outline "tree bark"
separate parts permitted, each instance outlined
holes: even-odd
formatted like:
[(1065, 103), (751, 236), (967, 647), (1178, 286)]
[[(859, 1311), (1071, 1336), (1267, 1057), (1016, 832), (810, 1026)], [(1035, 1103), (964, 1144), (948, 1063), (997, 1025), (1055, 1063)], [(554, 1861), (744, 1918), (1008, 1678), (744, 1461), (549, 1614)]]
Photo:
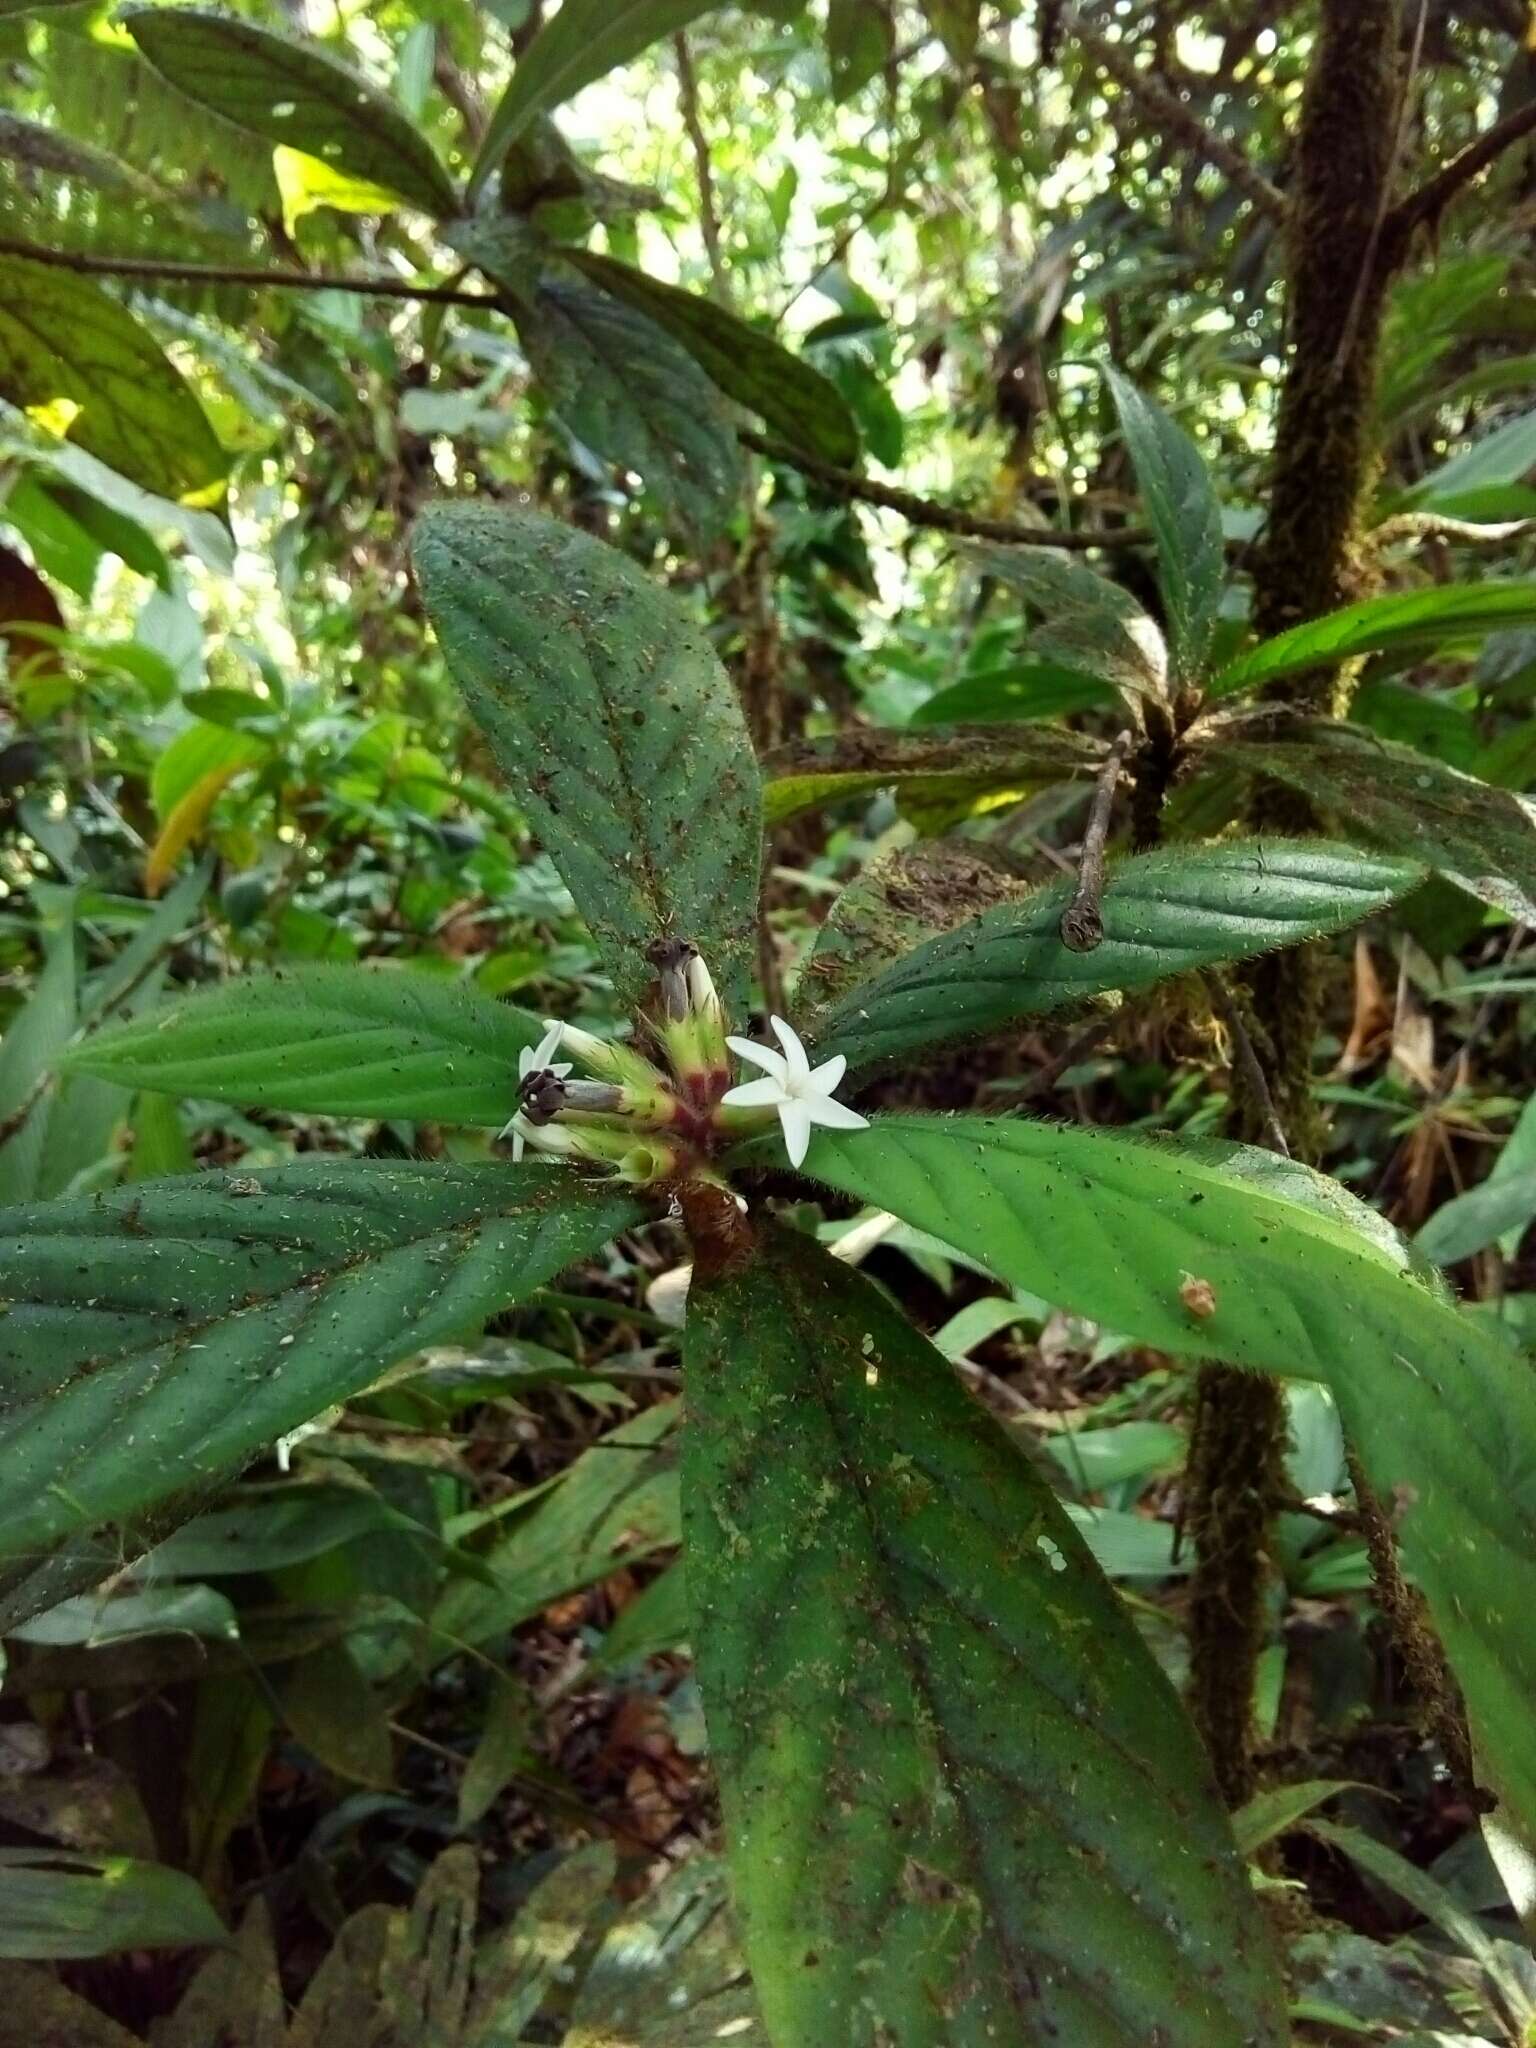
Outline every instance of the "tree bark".
[[(1360, 516), (1374, 472), (1373, 399), (1388, 267), (1381, 247), (1399, 141), (1399, 0), (1325, 0), (1303, 103), (1288, 228), (1288, 366), (1279, 404), (1266, 533), (1256, 561), (1255, 625), (1266, 636), (1354, 600), (1370, 582)], [(1267, 1525), (1283, 1476), (1287, 1415), (1279, 1382), (1214, 1365), (1199, 1372), (1185, 1521), (1198, 1549), (1190, 1600), (1190, 1706), (1229, 1804), (1241, 1805), (1253, 1792), (1252, 1707), (1259, 1656), (1267, 1636)], [(1311, 1089), (1311, 1056), (1321, 1018), (1320, 955), (1305, 947), (1263, 961), (1251, 978), (1252, 1008), (1271, 1038), (1270, 1099), (1293, 1155), (1315, 1161), (1322, 1138)], [(1347, 706), (1348, 681), (1324, 671), (1288, 680), (1272, 693), (1313, 713), (1341, 715)], [(1318, 823), (1304, 799), (1261, 798), (1250, 819), (1258, 829), (1304, 831)], [(1251, 1100), (1238, 1073), (1233, 1090), (1237, 1135), (1263, 1143), (1270, 1106)]]

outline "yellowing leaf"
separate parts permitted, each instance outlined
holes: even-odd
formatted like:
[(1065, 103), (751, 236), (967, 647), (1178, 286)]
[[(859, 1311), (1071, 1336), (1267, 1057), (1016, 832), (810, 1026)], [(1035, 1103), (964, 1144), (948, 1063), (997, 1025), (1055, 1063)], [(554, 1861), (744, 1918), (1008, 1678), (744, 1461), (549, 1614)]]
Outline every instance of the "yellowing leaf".
[(233, 760), (209, 771), (185, 793), (172, 809), (146, 859), (144, 869), (144, 884), (147, 894), (157, 895), (169, 879), (180, 857), (199, 835), (219, 794), (235, 775), (251, 763), (247, 760)]
[(375, 183), (350, 174), (317, 157), (280, 143), (273, 149), (273, 168), (281, 199), (285, 231), (292, 236), (298, 221), (306, 214), (324, 208), (356, 214), (384, 214), (398, 209), (398, 195)]

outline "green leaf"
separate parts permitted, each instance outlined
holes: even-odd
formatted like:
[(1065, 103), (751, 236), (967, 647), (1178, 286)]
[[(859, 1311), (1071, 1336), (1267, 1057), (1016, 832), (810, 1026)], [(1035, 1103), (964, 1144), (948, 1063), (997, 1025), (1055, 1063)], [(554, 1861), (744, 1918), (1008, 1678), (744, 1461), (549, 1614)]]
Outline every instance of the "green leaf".
[(1521, 1234), (1536, 1215), (1536, 1167), (1521, 1173), (1485, 1182), (1442, 1205), (1418, 1232), (1415, 1242), (1422, 1255), (1438, 1264), (1449, 1265), (1475, 1254), (1510, 1232)]
[(1113, 367), (1106, 367), (1105, 376), (1114, 399), (1147, 514), (1157, 540), (1162, 591), (1175, 672), (1183, 683), (1194, 683), (1204, 670), (1225, 582), (1225, 553), (1220, 508), (1206, 464), (1192, 438)]
[(401, 1117), (500, 1128), (517, 1108), (518, 1052), (539, 1042), (544, 1024), (528, 1013), (411, 968), (305, 965), (234, 978), (87, 1038), (68, 1055), (67, 1066), (127, 1086), (256, 1107), (336, 1116)]
[[(1381, 1219), (1326, 1177), (1245, 1147), (1138, 1143), (1095, 1131), (974, 1117), (935, 1119), (903, 1115), (846, 1137), (823, 1134), (813, 1142), (807, 1170), (835, 1187), (958, 1242), (1006, 1281), (1159, 1349), (1327, 1385), (1374, 1488), (1399, 1505), (1394, 1519), (1405, 1566), (1425, 1594), (1469, 1706), (1481, 1773), (1501, 1799), (1500, 1821), (1527, 1845), (1536, 1840), (1536, 1756), (1528, 1705), (1536, 1689), (1536, 1638), (1518, 1619), (1536, 1609), (1536, 1383), (1516, 1351), (1457, 1310)], [(1192, 1277), (1209, 1283), (1215, 1312), (1198, 1315), (1180, 1292)]]
[(473, 200), (535, 115), (570, 98), (584, 86), (637, 56), (653, 43), (680, 30), (718, 4), (718, 0), (566, 0), (557, 16), (544, 26), (517, 62), (513, 77), (492, 116), (469, 183), (469, 197)]
[(1494, 788), (1429, 757), (1341, 723), (1318, 721), (1294, 729), (1298, 736), (1274, 741), (1236, 741), (1220, 749), (1216, 772), (1226, 779), (1255, 772), (1303, 792), (1333, 816), (1336, 829), (1363, 844), (1425, 863), (1479, 899), (1524, 922), (1536, 921), (1536, 803), (1514, 792)]
[(967, 67), (975, 56), (980, 26), (980, 0), (924, 0), (924, 11), (930, 24), (939, 36), (949, 57), (960, 67)]
[(633, 307), (678, 342), (723, 393), (760, 415), (772, 429), (801, 450), (843, 467), (857, 461), (859, 450), (858, 428), (846, 399), (830, 380), (763, 330), (753, 326), (707, 298), (666, 283), (595, 252), (572, 251), (569, 263), (608, 295)]
[[(700, 541), (715, 537), (729, 519), (743, 495), (744, 463), (732, 421), (722, 397), (691, 354), (645, 314), (593, 286), (577, 272), (546, 267), (536, 284), (513, 295), (513, 314), (521, 342), (553, 408), (569, 431), (598, 455), (642, 477), (666, 512)], [(477, 229), (457, 238), (460, 249), (482, 248), (489, 232)], [(500, 282), (507, 280), (488, 257), (476, 257)]]
[(58, 1849), (0, 1848), (0, 1956), (30, 1960), (99, 1957), (135, 1949), (182, 1948), (224, 1943), (229, 1936), (201, 1887), (190, 1877), (166, 1866), (122, 1857), (96, 1857)]
[(238, 127), (321, 160), (329, 168), (386, 188), (437, 218), (458, 212), (456, 188), (424, 135), (416, 129), (389, 94), (319, 45), (289, 38), (236, 17), (192, 7), (153, 7), (129, 10), (124, 24), (146, 58), (180, 92)]
[(1160, 2034), (1186, 2048), (1281, 2042), (1284, 2010), (1266, 1940), (1203, 1756), (1170, 1688), (1046, 1484), (879, 1289), (802, 1237), (761, 1222), (754, 1251), (714, 1277), (696, 1273), (685, 1337), (689, 1399), (684, 1491), (692, 1628), (746, 1949), (771, 2039), (781, 2048), (898, 2042), (905, 2048), (1059, 2041), (1081, 2048), (1130, 2048)]
[(1131, 703), (1143, 697), (1166, 695), (1169, 656), (1159, 626), (1123, 588), (1050, 547), (972, 543), (964, 551), (977, 570), (994, 577), (1020, 593), (1045, 622), (1028, 633), (1027, 652), (1041, 661), (1104, 680)]
[(735, 692), (707, 641), (682, 606), (616, 550), (567, 526), (498, 508), (458, 505), (434, 508), (418, 523), (413, 541), (416, 572), (451, 670), (530, 822), (548, 847), (605, 957), (621, 1001), (632, 1005), (649, 979), (645, 948), (664, 934), (686, 937), (703, 952), (729, 1006), (742, 1007), (755, 926), (760, 835), (758, 773)]
[(1102, 681), (1065, 668), (1036, 662), (1010, 663), (976, 673), (934, 695), (913, 714), (910, 725), (919, 728), (952, 723), (987, 723), (1016, 719), (1046, 719), (1104, 707), (1114, 701), (1114, 691)]
[(27, 1569), (68, 1538), (112, 1523), (141, 1548), (143, 1518), (169, 1507), (184, 1515), (199, 1496), (283, 1433), (368, 1384), (399, 1357), (454, 1336), (528, 1293), (640, 1214), (631, 1198), (548, 1170), (319, 1159), (256, 1174), (215, 1173), (0, 1212), (0, 1259), (6, 1274), (6, 1303), (0, 1310), (0, 1454), (0, 1557)]
[(15, 255), (0, 253), (0, 397), (137, 485), (171, 500), (219, 496), (230, 465), (192, 391), (136, 318), (87, 278)]
[[(492, 1513), (511, 1513), (511, 1523), (482, 1554), (492, 1581), (489, 1586), (463, 1577), (448, 1586), (432, 1619), (443, 1638), (478, 1643), (504, 1636), (553, 1601), (605, 1577), (641, 1557), (676, 1544), (680, 1537), (677, 1474), (670, 1438), (678, 1419), (677, 1403), (668, 1400), (640, 1412), (591, 1446), (531, 1508), (518, 1498)], [(450, 1525), (449, 1537), (473, 1536), (474, 1526)]]
[(478, 1740), (458, 1785), (457, 1818), (459, 1828), (467, 1830), (482, 1820), (511, 1778), (537, 1764), (535, 1737), (537, 1725), (536, 1705), (527, 1686), (499, 1672), (494, 1679), (484, 1709), (484, 1719)]
[(1422, 479), (1410, 495), (1415, 505), (1439, 505), (1443, 500), (1488, 487), (1519, 483), (1536, 468), (1536, 410), (1531, 410), (1483, 435), (1480, 439)]
[[(950, 902), (912, 883), (912, 863), (877, 872), (848, 914), (838, 905), (819, 934), (800, 989), (819, 1057), (842, 1052), (854, 1067), (887, 1060), (942, 1040), (980, 1035), (1024, 1015), (1047, 1013), (1107, 991), (1142, 988), (1162, 979), (1349, 928), (1423, 881), (1423, 867), (1322, 841), (1229, 841), (1202, 848), (1166, 848), (1112, 866), (1102, 900), (1104, 941), (1089, 952), (1074, 951), (1060, 937), (1060, 922), (1077, 886), (1072, 876), (1035, 890), (984, 871)], [(879, 963), (906, 946), (916, 947), (870, 978), (859, 977), (860, 962)], [(823, 986), (836, 992), (829, 1008), (817, 1000)], [(994, 907), (981, 907), (982, 891), (991, 888)]]
[(1251, 1859), (1265, 1844), (1291, 1829), (1319, 1806), (1353, 1787), (1354, 1781), (1315, 1780), (1283, 1785), (1257, 1793), (1240, 1809), (1233, 1814), (1233, 1828), (1241, 1854)]
[(1495, 631), (1536, 623), (1536, 583), (1451, 584), (1371, 598), (1297, 626), (1258, 645), (1219, 672), (1209, 685), (1208, 696), (1217, 697), (1257, 690), (1276, 680), (1371, 653), (1447, 648), (1470, 644)]
[(882, 70), (894, 53), (894, 23), (890, 8), (881, 0), (828, 0), (827, 44), (834, 100), (841, 103), (852, 97)]
[(792, 742), (766, 753), (762, 765), (767, 786), (763, 799), (764, 821), (771, 827), (804, 810), (894, 786), (906, 797), (920, 801), (971, 799), (999, 791), (1025, 791), (1049, 783), (1095, 772), (1105, 753), (1103, 741), (1051, 726), (1003, 726), (998, 728), (976, 727), (959, 734), (931, 734), (900, 729), (856, 729), (830, 737)]

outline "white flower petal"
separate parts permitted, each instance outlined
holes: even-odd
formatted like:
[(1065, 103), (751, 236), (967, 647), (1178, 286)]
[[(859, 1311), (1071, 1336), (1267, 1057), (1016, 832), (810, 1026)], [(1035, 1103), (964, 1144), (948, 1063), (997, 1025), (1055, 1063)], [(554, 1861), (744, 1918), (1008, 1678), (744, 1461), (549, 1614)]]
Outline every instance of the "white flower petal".
[(836, 1129), (858, 1129), (868, 1127), (868, 1119), (847, 1106), (828, 1097), (823, 1097), (803, 1104), (813, 1123)]
[(739, 1084), (727, 1091), (721, 1099), (727, 1105), (739, 1107), (775, 1107), (787, 1098), (783, 1083), (770, 1075), (761, 1079)]
[(834, 1056), (812, 1070), (808, 1077), (810, 1083), (821, 1095), (828, 1096), (835, 1092), (847, 1070), (847, 1057), (840, 1054)]
[(810, 1142), (812, 1117), (808, 1105), (796, 1100), (789, 1100), (780, 1104), (778, 1110), (787, 1152), (791, 1165), (797, 1167), (803, 1162)]
[(535, 1050), (534, 1056), (537, 1064), (540, 1068), (549, 1066), (560, 1046), (564, 1030), (563, 1022), (545, 1019), (546, 1030), (543, 1038)]
[(525, 1145), (525, 1133), (518, 1123), (514, 1122), (512, 1129), (512, 1157), (514, 1163), (521, 1163), (524, 1155)]
[(770, 1018), (770, 1023), (783, 1048), (787, 1074), (791, 1083), (808, 1080), (810, 1072), (809, 1063), (802, 1041), (792, 1027), (783, 1019), (775, 1015)]
[(771, 1050), (739, 1037), (728, 1037), (726, 1043), (739, 1057), (761, 1068), (781, 1083), (787, 1080), (787, 1063), (781, 1055)]

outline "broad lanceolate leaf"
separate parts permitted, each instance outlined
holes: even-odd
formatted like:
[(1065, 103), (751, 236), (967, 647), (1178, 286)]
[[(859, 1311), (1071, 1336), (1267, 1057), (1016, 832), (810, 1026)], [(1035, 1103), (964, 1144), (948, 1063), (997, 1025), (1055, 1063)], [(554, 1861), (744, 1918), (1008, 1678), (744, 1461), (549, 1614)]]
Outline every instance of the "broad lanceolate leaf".
[(542, 1020), (471, 990), (404, 969), (312, 965), (248, 975), (187, 996), (148, 1015), (102, 1031), (80, 1043), (67, 1062), (73, 1068), (130, 1086), (257, 1107), (341, 1116), (428, 1118), (448, 1123), (500, 1127), (516, 1109), (519, 1051), (543, 1036)]
[(434, 216), (451, 215), (459, 208), (453, 183), (427, 140), (386, 92), (315, 43), (300, 42), (232, 16), (191, 7), (152, 7), (131, 11), (125, 24), (147, 60), (179, 91), (239, 127), (321, 160), (333, 170), (387, 189)]
[(500, 164), (510, 146), (538, 113), (563, 102), (589, 83), (710, 11), (719, 0), (567, 0), (554, 20), (545, 25), (517, 63), (512, 80), (494, 112), (470, 179), (469, 194), (473, 198)]
[(1417, 860), (1437, 870), (1479, 899), (1522, 921), (1536, 921), (1536, 804), (1514, 792), (1495, 788), (1427, 756), (1348, 725), (1322, 721), (1306, 724), (1294, 738), (1223, 745), (1216, 762), (1219, 775), (1260, 774), (1302, 791), (1332, 816), (1335, 828), (1364, 844)]
[(1195, 682), (1204, 667), (1225, 581), (1225, 556), (1220, 511), (1211, 478), (1199, 451), (1191, 437), (1112, 366), (1104, 372), (1115, 402), (1146, 510), (1157, 539), (1160, 562), (1159, 582), (1165, 605), (1173, 663), (1181, 682)]
[[(1102, 901), (1104, 941), (1087, 954), (1064, 945), (1059, 925), (1076, 887), (1071, 876), (1036, 891), (987, 872), (976, 861), (949, 903), (898, 862), (848, 891), (854, 907), (837, 906), (819, 936), (801, 988), (819, 1057), (843, 1052), (855, 1068), (950, 1038), (978, 1035), (1021, 1016), (1052, 1011), (1106, 991), (1140, 988), (1174, 974), (1242, 958), (1349, 927), (1425, 879), (1422, 866), (1321, 840), (1224, 842), (1201, 848), (1170, 848), (1125, 860), (1111, 870)], [(906, 954), (869, 978), (856, 978), (862, 960), (877, 969), (897, 951)], [(817, 1006), (822, 987), (837, 991), (830, 1007)]]
[(955, 723), (987, 723), (1015, 719), (1045, 719), (1103, 707), (1114, 702), (1114, 691), (1101, 680), (1043, 662), (1016, 662), (977, 672), (935, 694), (914, 714), (910, 722), (915, 728)]
[[(1141, 1144), (1094, 1131), (974, 1117), (887, 1117), (860, 1134), (818, 1136), (807, 1169), (831, 1184), (957, 1242), (1010, 1282), (1158, 1348), (1328, 1385), (1376, 1492), (1391, 1502), (1405, 1565), (1425, 1594), (1468, 1702), (1482, 1775), (1501, 1799), (1499, 1823), (1529, 1847), (1536, 1839), (1536, 1747), (1528, 1705), (1536, 1689), (1536, 1635), (1520, 1619), (1536, 1610), (1536, 1380), (1517, 1353), (1456, 1308), (1379, 1217), (1325, 1177), (1244, 1147)], [(1189, 1280), (1201, 1280), (1200, 1308), (1189, 1306)]]
[(547, 269), (532, 288), (514, 298), (514, 316), (520, 338), (552, 406), (567, 428), (593, 451), (622, 468), (637, 471), (672, 517), (699, 539), (719, 533), (741, 498), (744, 462), (727, 406), (691, 354), (644, 313), (597, 288), (577, 273)]
[(1160, 2037), (1188, 2048), (1279, 2043), (1283, 2010), (1263, 1931), (1203, 1759), (1172, 1692), (1048, 1486), (879, 1290), (805, 1238), (761, 1223), (754, 1252), (717, 1277), (695, 1276), (686, 1337), (689, 1419), (683, 1455), (687, 1572), (700, 1679), (726, 1814), (735, 1894), (761, 2006), (774, 2047), (990, 2048), (995, 2042), (1129, 2048)]
[(18, 256), (0, 253), (0, 397), (140, 486), (174, 501), (211, 492), (228, 474), (228, 461), (195, 396), (152, 337), (129, 312), (88, 279)]
[(758, 772), (735, 693), (705, 638), (676, 600), (616, 551), (589, 536), (537, 516), (455, 504), (431, 510), (416, 527), (413, 560), (451, 670), (528, 817), (549, 849), (603, 951), (622, 999), (633, 1001), (648, 980), (645, 947), (668, 933), (689, 939), (702, 950), (728, 1000), (742, 1004), (755, 919), (760, 835)]
[(131, 1550), (141, 1517), (194, 1498), (286, 1431), (368, 1384), (400, 1356), (454, 1336), (542, 1284), (637, 1218), (632, 1198), (550, 1170), (325, 1159), (255, 1174), (210, 1173), (0, 1212), (0, 1265), (6, 1276), (0, 1332), (0, 1555), (18, 1579), (67, 1539), (114, 1524)]
[(1077, 775), (1091, 775), (1104, 759), (1105, 743), (1089, 736), (1041, 724), (968, 728), (963, 735), (876, 729), (855, 730), (827, 738), (793, 742), (765, 755), (764, 820), (770, 827), (806, 809), (893, 786), (912, 799), (954, 801), (1009, 790), (1023, 791)]
[(168, 1866), (120, 1856), (95, 1857), (58, 1849), (0, 1849), (0, 1956), (28, 1960), (99, 1957), (132, 1949), (177, 1948), (222, 1943), (228, 1934), (196, 1880)]
[(1508, 1233), (1518, 1239), (1536, 1215), (1536, 1167), (1520, 1173), (1489, 1180), (1447, 1202), (1427, 1221), (1414, 1240), (1424, 1256), (1446, 1266), (1480, 1251)]
[(859, 433), (847, 400), (831, 381), (760, 328), (753, 327), (708, 298), (671, 285), (592, 251), (575, 251), (568, 261), (602, 291), (636, 309), (681, 345), (723, 393), (761, 415), (768, 425), (798, 448), (836, 464), (847, 465), (858, 459)]
[(1471, 644), (1491, 632), (1536, 623), (1536, 583), (1484, 583), (1454, 584), (1372, 598), (1303, 624), (1263, 642), (1218, 673), (1208, 688), (1212, 697), (1259, 689), (1275, 680), (1370, 653)]
[(1048, 547), (989, 544), (970, 545), (965, 553), (979, 569), (1018, 590), (1045, 622), (1030, 632), (1026, 649), (1033, 657), (1105, 680), (1129, 700), (1166, 694), (1169, 655), (1157, 624), (1122, 587)]

